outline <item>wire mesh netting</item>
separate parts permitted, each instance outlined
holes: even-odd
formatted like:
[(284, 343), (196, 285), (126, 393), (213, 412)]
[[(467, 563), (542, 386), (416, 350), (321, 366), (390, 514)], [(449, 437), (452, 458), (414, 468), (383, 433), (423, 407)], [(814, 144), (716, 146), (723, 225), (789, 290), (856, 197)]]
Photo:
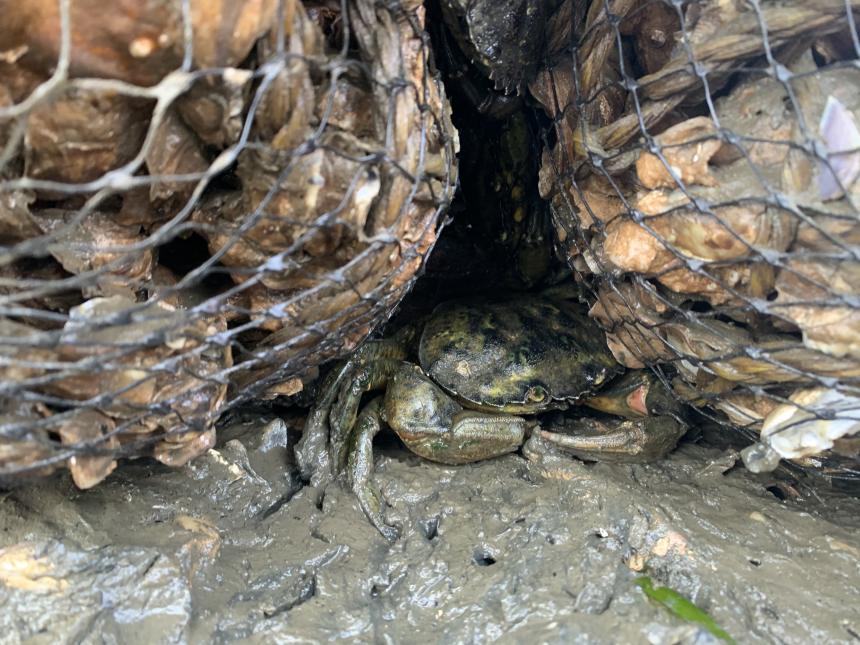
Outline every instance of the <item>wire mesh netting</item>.
[(350, 351), (389, 315), (410, 286), (435, 240), (456, 180), (456, 137), (444, 92), (431, 64), (421, 2), (255, 0), (251, 2), (39, 0), (25, 3), (0, 1), (0, 314), (0, 480), (7, 483), (67, 466), (79, 487), (94, 486), (115, 467), (117, 457), (151, 455), (167, 465), (180, 465), (214, 445), (214, 423), (225, 411), (245, 401), (295, 393), (315, 377), (317, 364)]
[(589, 294), (591, 313), (607, 331), (607, 341), (617, 361), (630, 368), (653, 366), (673, 391), (723, 425), (743, 429), (759, 442), (742, 453), (747, 466), (758, 471), (772, 470), (781, 458), (856, 478), (860, 419), (860, 253), (860, 182), (860, 43), (855, 23), (860, 3), (840, 0), (719, 0), (696, 2), (649, 0), (595, 0), (584, 10), (584, 20), (547, 39), (576, 45), (546, 52), (551, 62), (539, 70), (529, 89), (553, 123), (546, 133), (540, 181), (541, 195), (550, 201), (560, 250)]

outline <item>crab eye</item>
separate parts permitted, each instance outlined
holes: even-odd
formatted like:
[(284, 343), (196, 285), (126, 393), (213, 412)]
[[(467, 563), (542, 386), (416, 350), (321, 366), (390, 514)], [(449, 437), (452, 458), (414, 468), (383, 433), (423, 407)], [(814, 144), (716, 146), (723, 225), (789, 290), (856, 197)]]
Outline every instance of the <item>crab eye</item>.
[(526, 401), (533, 403), (538, 403), (543, 402), (547, 398), (548, 394), (544, 388), (540, 386), (530, 386), (526, 393)]

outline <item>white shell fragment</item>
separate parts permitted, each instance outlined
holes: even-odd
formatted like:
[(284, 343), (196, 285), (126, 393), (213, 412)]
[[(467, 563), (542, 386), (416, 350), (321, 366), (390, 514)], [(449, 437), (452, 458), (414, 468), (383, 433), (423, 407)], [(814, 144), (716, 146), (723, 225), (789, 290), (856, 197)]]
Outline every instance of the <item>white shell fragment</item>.
[[(798, 390), (789, 398), (792, 402), (777, 406), (764, 420), (761, 433), (761, 442), (742, 451), (742, 457), (747, 468), (754, 472), (767, 472), (775, 469), (780, 458), (799, 458), (818, 454), (833, 447), (835, 440), (860, 432), (860, 398), (848, 395), (833, 389), (821, 388)], [(833, 415), (831, 419), (821, 418), (825, 413)]]
[(860, 134), (853, 116), (840, 101), (831, 95), (827, 100), (819, 126), (819, 133), (827, 152), (827, 160), (830, 167), (822, 160), (818, 160), (819, 170), (818, 180), (821, 199), (825, 201), (841, 197), (851, 186), (860, 174)]

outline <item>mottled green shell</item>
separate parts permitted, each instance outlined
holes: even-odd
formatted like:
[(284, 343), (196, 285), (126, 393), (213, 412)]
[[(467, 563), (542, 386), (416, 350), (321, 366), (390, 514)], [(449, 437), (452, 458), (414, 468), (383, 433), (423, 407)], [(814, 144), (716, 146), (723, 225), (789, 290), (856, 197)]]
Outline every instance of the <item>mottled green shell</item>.
[(421, 365), (431, 378), (470, 407), (512, 413), (533, 413), (564, 406), (590, 393), (621, 370), (606, 347), (603, 333), (581, 308), (570, 302), (551, 300), (536, 295), (500, 302), (444, 303), (437, 308), (426, 324), (420, 341), (419, 356)]

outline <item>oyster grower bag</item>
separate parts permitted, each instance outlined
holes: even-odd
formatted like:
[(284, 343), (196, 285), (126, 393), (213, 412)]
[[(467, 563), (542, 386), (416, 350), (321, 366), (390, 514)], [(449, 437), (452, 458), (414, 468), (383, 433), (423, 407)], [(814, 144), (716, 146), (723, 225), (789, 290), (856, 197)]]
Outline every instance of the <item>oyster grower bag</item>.
[(239, 402), (298, 392), (315, 374), (317, 364), (348, 352), (393, 311), (432, 247), (456, 180), (456, 137), (443, 88), (434, 73), (423, 26), (424, 10), (419, 1), (303, 3), (298, 0), (207, 1), (199, 0), (37, 0), (26, 2), (0, 1), (0, 382), (0, 477), (6, 482), (68, 466), (77, 485), (91, 487), (111, 472), (120, 456), (151, 455), (167, 465), (180, 465), (214, 445), (214, 421)]
[(860, 2), (833, 0), (661, 2), (614, 0), (592, 3), (570, 33), (551, 33), (551, 42), (575, 41), (573, 49), (546, 52), (551, 62), (538, 71), (529, 88), (552, 123), (546, 132), (540, 180), (541, 195), (550, 201), (560, 250), (589, 293), (592, 315), (606, 331), (608, 345), (618, 361), (629, 368), (652, 366), (674, 393), (723, 426), (742, 429), (756, 443), (742, 453), (748, 468), (769, 471), (783, 458), (834, 476), (857, 479), (860, 420), (860, 123), (860, 42), (856, 26)]

